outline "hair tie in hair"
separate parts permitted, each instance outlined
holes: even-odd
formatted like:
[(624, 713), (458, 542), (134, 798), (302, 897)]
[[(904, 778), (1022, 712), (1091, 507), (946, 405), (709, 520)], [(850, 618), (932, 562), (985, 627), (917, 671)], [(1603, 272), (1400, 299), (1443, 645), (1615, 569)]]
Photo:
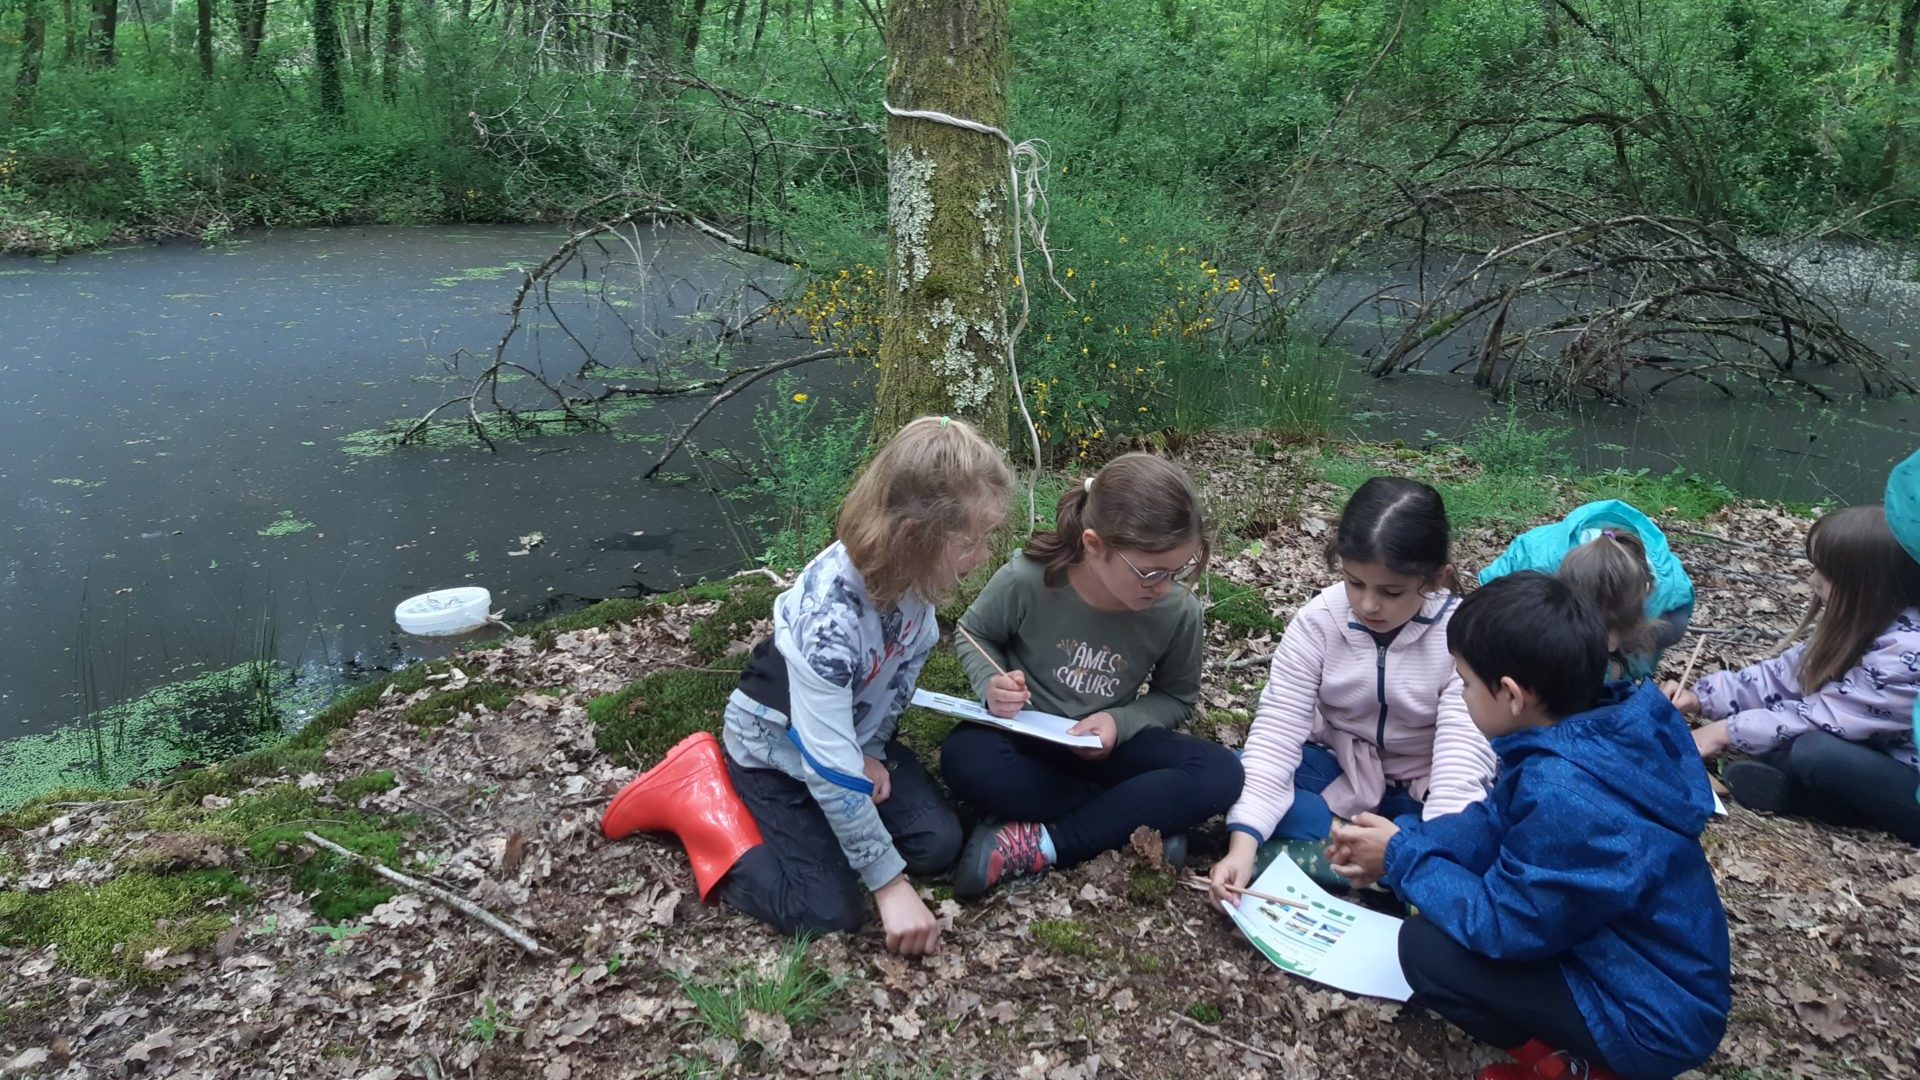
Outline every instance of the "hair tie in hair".
[(951, 422), (951, 417), (944, 415), (939, 418), (941, 427), (944, 428), (949, 426)]
[(1083, 489), (1089, 496), (1093, 493), (1095, 477), (1087, 477), (1083, 483)]
[(1618, 541), (1618, 536), (1616, 530), (1608, 528), (1601, 531), (1601, 535), (1605, 538), (1611, 540)]

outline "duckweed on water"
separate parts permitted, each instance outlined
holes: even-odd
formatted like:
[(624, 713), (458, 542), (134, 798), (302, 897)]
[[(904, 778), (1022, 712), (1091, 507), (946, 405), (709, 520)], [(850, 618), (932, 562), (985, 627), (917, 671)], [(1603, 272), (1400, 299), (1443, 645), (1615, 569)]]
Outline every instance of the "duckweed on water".
[(282, 510), (276, 520), (256, 532), (262, 537), (275, 538), (297, 534), (315, 528), (314, 523), (298, 518), (293, 511)]
[(190, 761), (216, 760), (255, 749), (282, 736), (280, 728), (312, 707), (311, 691), (303, 692), (292, 668), (275, 665), (270, 693), (281, 723), (264, 730), (258, 722), (256, 687), (251, 680), (252, 664), (244, 663), (157, 688), (133, 700), (103, 710), (84, 723), (71, 724), (49, 733), (28, 735), (0, 742), (0, 811), (15, 807), (49, 791), (78, 784), (113, 787), (166, 772)]
[[(517, 425), (502, 413), (481, 413), (481, 424), (488, 438), (497, 441), (562, 437), (601, 432), (618, 441), (644, 444), (665, 441), (664, 433), (638, 434), (617, 430), (619, 422), (652, 408), (655, 403), (642, 398), (607, 402), (595, 412), (584, 413), (615, 429), (610, 431), (592, 424), (567, 422), (562, 410), (522, 410), (517, 414), (522, 422)], [(378, 458), (406, 449), (485, 451), (485, 446), (475, 435), (466, 419), (435, 420), (421, 436), (403, 448), (398, 438), (412, 428), (418, 418), (391, 421), (383, 427), (360, 430), (338, 437), (340, 452), (355, 458)], [(503, 376), (502, 384), (513, 381)]]
[(511, 273), (524, 273), (527, 267), (517, 264), (499, 266), (466, 268), (451, 275), (434, 279), (437, 285), (450, 288), (465, 284), (497, 281), (503, 275)]

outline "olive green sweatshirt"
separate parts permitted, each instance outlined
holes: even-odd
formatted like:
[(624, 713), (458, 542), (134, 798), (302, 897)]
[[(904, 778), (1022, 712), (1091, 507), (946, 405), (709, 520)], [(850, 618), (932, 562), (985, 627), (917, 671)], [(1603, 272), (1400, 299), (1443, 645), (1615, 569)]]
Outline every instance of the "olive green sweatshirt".
[[(1175, 728), (1187, 722), (1199, 700), (1204, 608), (1184, 585), (1176, 585), (1151, 608), (1136, 612), (1107, 612), (1090, 607), (1066, 581), (1056, 588), (1046, 586), (1041, 564), (1017, 554), (996, 573), (959, 622), (1004, 669), (1024, 672), (1032, 698), (1029, 708), (1078, 720), (1106, 710), (1114, 716), (1121, 742), (1148, 726)], [(976, 694), (983, 699), (994, 668), (961, 638), (954, 645)]]

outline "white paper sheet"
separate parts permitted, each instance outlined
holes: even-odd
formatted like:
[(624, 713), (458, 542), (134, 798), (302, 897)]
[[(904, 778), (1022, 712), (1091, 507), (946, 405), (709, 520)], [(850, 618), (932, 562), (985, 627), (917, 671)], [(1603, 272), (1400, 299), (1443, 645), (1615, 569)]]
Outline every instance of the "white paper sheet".
[(1285, 855), (1278, 858), (1249, 886), (1255, 891), (1300, 902), (1304, 907), (1281, 905), (1247, 896), (1236, 905), (1223, 903), (1223, 907), (1260, 952), (1281, 969), (1323, 984), (1358, 994), (1406, 1002), (1412, 992), (1399, 965), (1397, 940), (1402, 920), (1331, 896), (1318, 886)]
[(912, 699), (913, 705), (971, 721), (1070, 747), (1098, 748), (1101, 744), (1097, 735), (1067, 735), (1077, 721), (1047, 713), (1023, 710), (1010, 720), (992, 715), (979, 703), (922, 689), (916, 689)]

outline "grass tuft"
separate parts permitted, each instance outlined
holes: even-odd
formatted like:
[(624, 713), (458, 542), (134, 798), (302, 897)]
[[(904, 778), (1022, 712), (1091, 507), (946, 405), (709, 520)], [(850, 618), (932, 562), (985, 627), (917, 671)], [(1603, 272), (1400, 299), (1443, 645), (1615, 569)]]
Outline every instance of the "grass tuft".
[(696, 1008), (696, 1017), (686, 1022), (706, 1029), (710, 1034), (739, 1042), (752, 1041), (748, 1025), (752, 1013), (778, 1017), (793, 1027), (816, 1018), (840, 986), (838, 981), (808, 957), (806, 940), (789, 943), (764, 971), (737, 971), (726, 983), (705, 983), (682, 978), (681, 985)]

